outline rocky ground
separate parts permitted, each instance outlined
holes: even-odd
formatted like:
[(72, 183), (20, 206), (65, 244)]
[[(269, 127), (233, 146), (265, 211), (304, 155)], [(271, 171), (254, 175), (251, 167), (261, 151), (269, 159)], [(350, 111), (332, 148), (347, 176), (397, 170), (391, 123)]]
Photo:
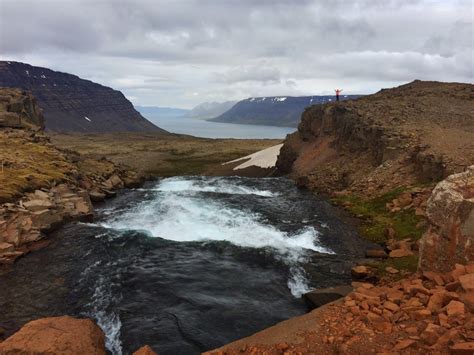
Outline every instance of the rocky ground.
[(375, 285), (370, 283), (353, 282), (354, 291), (346, 296), (343, 300), (328, 305), (296, 319), (287, 321), (249, 337), (207, 353), (212, 355), (237, 354), (243, 353), (252, 354), (416, 354), (472, 354), (474, 350), (474, 262), (466, 265), (457, 264), (452, 271), (444, 273), (427, 272), (409, 277), (400, 281)]

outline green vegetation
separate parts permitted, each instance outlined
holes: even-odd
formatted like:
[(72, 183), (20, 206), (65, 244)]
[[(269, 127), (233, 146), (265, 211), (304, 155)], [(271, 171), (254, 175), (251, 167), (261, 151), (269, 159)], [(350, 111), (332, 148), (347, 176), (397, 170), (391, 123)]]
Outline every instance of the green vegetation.
[(22, 193), (49, 186), (53, 182), (59, 182), (68, 180), (70, 172), (74, 169), (72, 165), (64, 159), (63, 155), (53, 147), (49, 145), (34, 142), (25, 135), (18, 134), (10, 136), (3, 132), (0, 135), (0, 203), (12, 201)]
[[(84, 158), (97, 160), (104, 156), (116, 163), (123, 164), (148, 176), (156, 176), (165, 177), (181, 175), (220, 174), (225, 170), (221, 163), (239, 158), (280, 143), (282, 140), (261, 139), (209, 139), (178, 135), (167, 136), (138, 133), (117, 133), (115, 134), (59, 134), (51, 136), (53, 143), (59, 147), (76, 151)], [(227, 170), (231, 168), (226, 166)]]
[(416, 215), (414, 209), (403, 209), (397, 212), (390, 212), (385, 205), (399, 196), (406, 189), (401, 187), (371, 199), (364, 199), (359, 196), (345, 196), (337, 197), (332, 200), (336, 203), (343, 205), (352, 213), (363, 220), (360, 228), (360, 232), (362, 236), (371, 241), (382, 245), (386, 240), (385, 232), (386, 228), (391, 227), (395, 232), (395, 239), (403, 239), (410, 238), (417, 241), (423, 233), (423, 229), (417, 227), (422, 218)]
[(413, 273), (417, 271), (418, 265), (418, 255), (414, 255), (400, 258), (391, 258), (381, 261), (376, 261), (375, 265), (377, 269), (377, 274), (380, 276), (387, 276), (389, 275), (385, 269), (386, 267), (390, 266), (399, 270), (400, 273), (393, 275), (389, 274), (391, 278), (403, 278), (403, 273)]

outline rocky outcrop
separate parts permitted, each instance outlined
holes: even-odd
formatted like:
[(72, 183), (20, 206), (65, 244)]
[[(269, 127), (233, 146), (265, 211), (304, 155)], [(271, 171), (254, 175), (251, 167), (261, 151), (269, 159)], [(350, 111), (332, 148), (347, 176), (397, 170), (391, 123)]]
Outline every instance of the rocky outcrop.
[(465, 264), (474, 260), (474, 166), (470, 166), (465, 172), (449, 176), (435, 187), (427, 204), (426, 214), (430, 224), (429, 228), (422, 238), (420, 244), (420, 269), (425, 270), (446, 271), (451, 269), (456, 263)]
[(44, 118), (41, 110), (32, 94), (19, 89), (9, 88), (0, 88), (0, 127), (12, 127), (16, 128), (35, 127), (44, 128)]
[(474, 162), (474, 144), (472, 138), (474, 131), (474, 120), (472, 116), (474, 86), (469, 84), (445, 83), (415, 81), (408, 84), (354, 100), (312, 106), (304, 111), (297, 132), (287, 137), (277, 162), (278, 169), (284, 174), (288, 174), (303, 185), (315, 190), (330, 192), (343, 190), (371, 195), (423, 181), (438, 181), (453, 173), (461, 171)]
[(49, 69), (29, 65), (24, 63), (0, 61), (0, 87), (18, 88), (31, 91), (37, 99), (45, 118), (46, 130), (66, 132), (134, 132), (139, 131), (168, 133), (154, 125), (139, 114), (121, 92), (78, 77), (70, 74), (53, 71)]
[(91, 220), (93, 216), (93, 207), (87, 191), (71, 186), (65, 184), (61, 184), (50, 189), (37, 190), (33, 193), (26, 194), (25, 198), (20, 200), (16, 204), (8, 203), (0, 207), (0, 251), (0, 264), (7, 264), (12, 263), (19, 257), (28, 252), (28, 245), (41, 239), (44, 238), (44, 234), (61, 224), (67, 221), (74, 220)]
[(66, 222), (76, 220), (90, 220), (93, 216), (92, 200), (96, 202), (115, 195), (118, 189), (136, 186), (143, 181), (141, 175), (113, 163), (104, 158), (100, 160), (84, 158), (77, 153), (56, 148), (41, 130), (42, 119), (41, 112), (35, 103), (35, 99), (29, 94), (17, 89), (0, 89), (0, 98), (8, 98), (0, 108), (0, 114), (12, 110), (21, 120), (21, 125), (0, 125), (0, 264), (11, 264), (19, 257), (38, 247), (38, 242), (46, 236), (48, 232)]
[(72, 355), (81, 354), (99, 355), (106, 354), (104, 333), (95, 323), (88, 319), (77, 319), (67, 316), (59, 317), (45, 318), (32, 321), (23, 326), (19, 331), (0, 343), (0, 354), (68, 354)]

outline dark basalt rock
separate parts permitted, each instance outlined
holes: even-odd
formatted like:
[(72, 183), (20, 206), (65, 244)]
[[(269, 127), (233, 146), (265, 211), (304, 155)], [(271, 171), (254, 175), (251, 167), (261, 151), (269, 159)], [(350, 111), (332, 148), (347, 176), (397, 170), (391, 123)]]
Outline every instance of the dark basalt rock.
[(82, 79), (74, 75), (50, 70), (50, 69), (32, 66), (28, 64), (17, 62), (0, 61), (0, 87), (11, 87), (31, 91), (36, 98), (43, 112), (46, 130), (64, 132), (136, 132), (143, 131), (168, 133), (149, 122), (135, 110), (131, 102), (127, 100), (121, 92), (88, 80)]
[(351, 286), (341, 285), (343, 286), (339, 286), (321, 289), (317, 289), (309, 292), (303, 295), (303, 298), (309, 307), (312, 309), (318, 308), (326, 304), (346, 296), (354, 290)]

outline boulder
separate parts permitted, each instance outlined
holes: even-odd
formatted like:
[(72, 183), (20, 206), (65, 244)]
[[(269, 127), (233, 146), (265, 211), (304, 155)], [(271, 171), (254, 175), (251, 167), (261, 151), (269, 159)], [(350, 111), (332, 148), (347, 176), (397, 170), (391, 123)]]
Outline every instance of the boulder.
[(150, 346), (146, 345), (142, 347), (135, 351), (132, 355), (157, 355), (157, 353), (153, 351), (153, 350)]
[(97, 190), (93, 190), (89, 192), (89, 195), (92, 202), (100, 202), (105, 200), (106, 196), (106, 194), (101, 192)]
[(472, 355), (474, 352), (474, 342), (461, 342), (463, 343), (458, 343), (453, 345), (450, 349), (452, 355)]
[(333, 287), (321, 289), (317, 289), (304, 294), (303, 298), (312, 310), (317, 308), (341, 298), (346, 296), (354, 290), (351, 286), (337, 286)]
[(465, 172), (452, 175), (439, 183), (434, 189), (427, 203), (426, 214), (430, 224), (428, 229), (420, 241), (420, 257), (419, 266), (421, 270), (430, 270), (442, 272), (446, 272), (452, 269), (456, 263), (465, 264), (474, 261), (474, 165), (468, 168)]
[(369, 268), (365, 266), (361, 265), (359, 265), (352, 268), (351, 271), (352, 276), (357, 279), (364, 279), (370, 276), (371, 274), (371, 272)]
[(94, 354), (99, 355), (106, 354), (104, 333), (94, 322), (88, 319), (78, 319), (67, 316), (58, 317), (44, 318), (32, 321), (23, 326), (20, 330), (8, 338), (0, 344), (0, 353), (37, 354)]
[(378, 249), (372, 248), (374, 249), (370, 249), (366, 250), (366, 257), (369, 258), (387, 258), (388, 256), (386, 252), (382, 249)]
[(411, 250), (403, 249), (395, 249), (390, 252), (389, 255), (390, 258), (398, 258), (410, 256), (414, 255), (412, 251)]
[(50, 201), (46, 199), (36, 199), (24, 202), (23, 203), (23, 207), (31, 211), (35, 211), (42, 210), (54, 207), (54, 204)]
[(463, 289), (467, 292), (471, 292), (474, 291), (474, 274), (470, 273), (472, 274), (461, 275), (459, 278), (459, 280)]

